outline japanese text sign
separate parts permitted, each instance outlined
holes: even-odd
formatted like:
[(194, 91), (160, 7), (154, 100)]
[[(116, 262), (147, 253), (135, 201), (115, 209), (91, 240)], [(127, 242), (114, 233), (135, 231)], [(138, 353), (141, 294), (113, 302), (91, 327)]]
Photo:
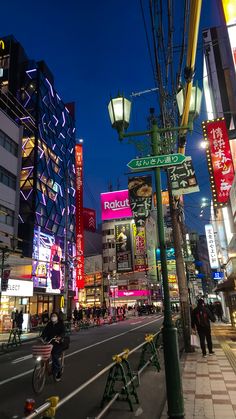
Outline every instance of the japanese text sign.
[(81, 144), (76, 144), (75, 149), (75, 159), (76, 181), (76, 259), (77, 263), (76, 270), (76, 287), (79, 289), (84, 288), (84, 239), (83, 216), (83, 150)]
[(212, 269), (216, 269), (220, 266), (219, 265), (217, 254), (215, 241), (213, 227), (211, 224), (207, 224), (206, 226), (205, 224), (205, 230), (207, 242), (208, 250), (210, 265)]
[(146, 218), (149, 216), (151, 208), (152, 202), (152, 180), (151, 176), (141, 176), (139, 177), (135, 177), (129, 178), (128, 183), (129, 196), (130, 204), (133, 216), (134, 217), (136, 226), (139, 227), (144, 226)]
[(172, 192), (173, 196), (191, 193), (199, 191), (199, 188), (193, 166), (191, 157), (187, 156), (185, 162), (180, 165), (168, 168), (168, 171), (171, 183)]
[(203, 122), (204, 139), (208, 140), (209, 146), (207, 150), (208, 169), (211, 176), (211, 184), (213, 195), (213, 201), (216, 207), (217, 204), (224, 205), (228, 200), (230, 191), (234, 178), (234, 170), (228, 135), (226, 124), (224, 119), (218, 119), (216, 120)]

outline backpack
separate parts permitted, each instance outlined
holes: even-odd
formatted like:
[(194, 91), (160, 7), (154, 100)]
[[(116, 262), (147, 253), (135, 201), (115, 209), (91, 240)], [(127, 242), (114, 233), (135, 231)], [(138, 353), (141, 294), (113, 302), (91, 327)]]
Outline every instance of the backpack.
[(68, 349), (70, 345), (70, 337), (68, 336), (64, 336), (62, 340), (62, 347), (63, 351)]

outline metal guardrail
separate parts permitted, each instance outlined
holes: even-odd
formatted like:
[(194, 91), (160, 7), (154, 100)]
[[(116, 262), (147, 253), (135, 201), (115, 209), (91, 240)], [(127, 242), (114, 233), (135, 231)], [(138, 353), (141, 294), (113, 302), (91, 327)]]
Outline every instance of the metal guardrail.
[[(97, 374), (81, 385), (68, 395), (59, 401), (54, 409), (58, 409), (68, 401), (79, 393), (95, 381), (113, 368), (116, 364), (116, 362), (113, 362), (106, 367)], [(29, 415), (22, 419), (33, 419), (38, 417), (47, 411), (52, 405), (50, 401), (46, 401), (45, 403), (37, 408)], [(119, 397), (120, 393), (115, 393), (111, 400), (108, 401), (106, 405), (97, 416), (89, 419), (101, 419), (104, 415)], [(130, 385), (133, 380), (138, 379), (138, 384), (140, 384), (140, 377), (143, 372), (151, 363), (154, 355), (136, 372), (133, 377), (126, 385), (126, 387)], [(161, 335), (161, 330), (153, 335), (151, 335), (156, 349), (160, 349), (161, 345), (160, 339)], [(145, 341), (129, 351), (129, 356), (143, 347), (149, 343), (146, 339)], [(181, 323), (178, 318), (176, 322), (176, 326), (178, 330), (179, 337), (181, 337), (182, 330)], [(117, 357), (123, 357), (128, 353), (124, 351), (115, 356)]]
[[(67, 396), (60, 400), (57, 405), (56, 409), (58, 409), (69, 400), (79, 393), (95, 381), (106, 373), (110, 371), (110, 369), (116, 365), (116, 362), (113, 362), (110, 364), (86, 382), (81, 385), (72, 392)], [(37, 408), (29, 415), (22, 419), (33, 419), (38, 417), (47, 411), (51, 406), (50, 402), (47, 402)], [(101, 412), (93, 419), (100, 419), (117, 399), (119, 397), (119, 393), (116, 393), (112, 400), (108, 402)], [(145, 369), (151, 362), (151, 357), (150, 360), (143, 365), (141, 369), (136, 373), (138, 374), (134, 376), (133, 380), (140, 376)], [(149, 342), (145, 341), (136, 347), (129, 351), (129, 356), (144, 346)], [(158, 339), (161, 334), (161, 330), (153, 335), (153, 339), (155, 339), (155, 342), (158, 342)], [(127, 352), (123, 351), (116, 356), (120, 357), (125, 356)], [(126, 384), (128, 385), (132, 382), (131, 381)], [(138, 378), (138, 382), (140, 382), (140, 378)]]

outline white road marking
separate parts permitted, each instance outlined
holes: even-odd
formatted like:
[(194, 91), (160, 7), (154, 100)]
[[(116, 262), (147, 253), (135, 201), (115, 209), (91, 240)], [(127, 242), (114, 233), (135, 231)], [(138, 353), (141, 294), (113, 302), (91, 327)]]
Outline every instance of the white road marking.
[(24, 356), (16, 359), (11, 362), (12, 364), (16, 364), (24, 361), (33, 357), (33, 355), (31, 354)]
[(138, 321), (136, 322), (130, 323), (130, 325), (133, 325), (137, 324), (142, 323), (142, 321)]
[[(160, 316), (154, 320), (133, 328), (127, 331), (118, 334), (111, 337), (95, 343), (82, 348), (65, 355), (65, 358), (67, 358), (84, 351), (93, 347), (95, 347), (109, 341), (129, 333), (133, 331), (144, 327), (157, 321), (162, 317)], [(22, 377), (27, 375), (33, 372), (33, 368), (24, 372), (8, 378), (2, 381), (0, 381), (0, 386), (1, 386)]]

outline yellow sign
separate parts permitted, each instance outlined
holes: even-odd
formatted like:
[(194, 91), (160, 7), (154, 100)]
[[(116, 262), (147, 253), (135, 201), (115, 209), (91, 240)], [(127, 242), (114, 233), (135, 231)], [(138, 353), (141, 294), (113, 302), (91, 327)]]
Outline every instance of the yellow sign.
[(235, 0), (222, 0), (222, 2), (225, 18), (227, 27), (229, 25), (236, 24), (236, 4)]
[(5, 48), (5, 44), (3, 40), (0, 40), (0, 49), (4, 50)]
[(60, 307), (61, 309), (64, 308), (64, 296), (61, 296), (60, 303)]

